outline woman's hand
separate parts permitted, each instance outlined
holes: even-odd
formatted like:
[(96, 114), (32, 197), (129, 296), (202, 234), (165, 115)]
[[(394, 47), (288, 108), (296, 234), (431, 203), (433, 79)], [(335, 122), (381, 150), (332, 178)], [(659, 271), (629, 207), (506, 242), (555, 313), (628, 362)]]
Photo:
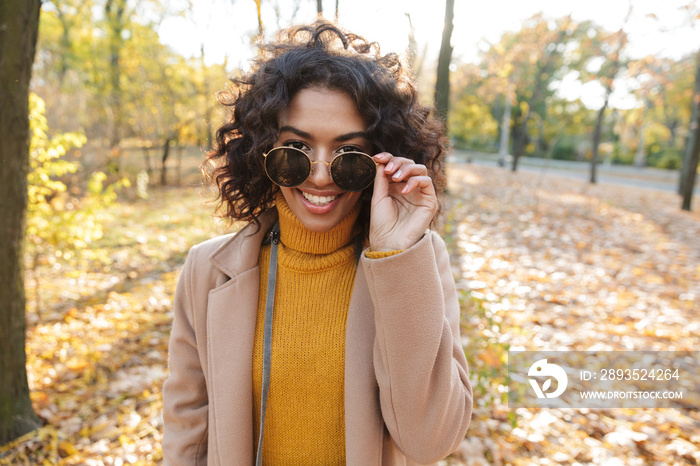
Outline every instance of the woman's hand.
[(438, 203), (435, 188), (425, 166), (406, 158), (395, 157), (385, 152), (373, 156), (378, 165), (373, 190), (369, 236), (370, 248), (374, 251), (390, 251), (408, 249), (421, 239), (437, 211)]

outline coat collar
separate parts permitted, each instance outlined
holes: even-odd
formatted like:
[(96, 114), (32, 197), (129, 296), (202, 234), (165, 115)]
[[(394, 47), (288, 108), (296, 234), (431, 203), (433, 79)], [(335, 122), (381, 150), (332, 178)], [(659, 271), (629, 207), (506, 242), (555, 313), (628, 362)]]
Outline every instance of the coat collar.
[(260, 222), (259, 228), (254, 222), (250, 223), (237, 233), (233, 235), (218, 248), (209, 258), (209, 262), (230, 278), (231, 278), (258, 265), (258, 251), (265, 237), (277, 219), (277, 213), (276, 209), (271, 209), (262, 214), (259, 218)]

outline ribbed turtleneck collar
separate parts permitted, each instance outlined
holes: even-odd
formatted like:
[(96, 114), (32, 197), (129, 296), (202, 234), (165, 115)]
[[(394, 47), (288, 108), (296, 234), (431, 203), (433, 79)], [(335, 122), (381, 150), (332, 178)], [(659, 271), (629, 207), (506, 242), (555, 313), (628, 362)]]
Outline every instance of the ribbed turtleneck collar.
[(294, 214), (281, 193), (276, 196), (276, 204), (279, 216), (280, 228), (280, 241), (287, 247), (298, 252), (316, 254), (328, 254), (336, 251), (351, 242), (356, 232), (354, 227), (360, 211), (360, 202), (357, 203), (351, 212), (330, 230), (322, 233), (312, 232), (305, 228), (301, 222)]

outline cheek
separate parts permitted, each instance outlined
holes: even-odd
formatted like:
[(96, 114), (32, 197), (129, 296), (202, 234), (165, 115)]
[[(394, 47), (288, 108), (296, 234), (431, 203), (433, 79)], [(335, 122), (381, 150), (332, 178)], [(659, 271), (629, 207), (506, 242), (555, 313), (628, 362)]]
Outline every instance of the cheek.
[(279, 187), (280, 191), (282, 194), (287, 204), (291, 204), (294, 198), (294, 190), (293, 188), (289, 188)]
[(360, 192), (354, 192), (352, 193), (346, 193), (346, 202), (350, 208), (355, 206), (360, 201), (362, 197), (362, 193)]

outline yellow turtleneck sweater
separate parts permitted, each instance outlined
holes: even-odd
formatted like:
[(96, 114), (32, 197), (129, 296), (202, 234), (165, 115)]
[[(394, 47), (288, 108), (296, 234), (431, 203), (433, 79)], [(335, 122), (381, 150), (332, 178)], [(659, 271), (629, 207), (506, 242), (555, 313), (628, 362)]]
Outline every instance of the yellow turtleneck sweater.
[[(272, 465), (345, 464), (344, 393), (345, 342), (346, 321), (355, 275), (354, 225), (359, 213), (359, 203), (349, 215), (327, 233), (316, 233), (306, 230), (280, 194), (276, 200), (280, 224), (280, 238), (273, 321), (271, 371), (263, 446), (263, 463)], [(259, 256), (260, 276), (260, 290), (253, 358), (254, 428), (255, 449), (259, 438), (260, 406), (262, 384), (263, 334), (270, 252), (270, 245), (263, 245)]]

